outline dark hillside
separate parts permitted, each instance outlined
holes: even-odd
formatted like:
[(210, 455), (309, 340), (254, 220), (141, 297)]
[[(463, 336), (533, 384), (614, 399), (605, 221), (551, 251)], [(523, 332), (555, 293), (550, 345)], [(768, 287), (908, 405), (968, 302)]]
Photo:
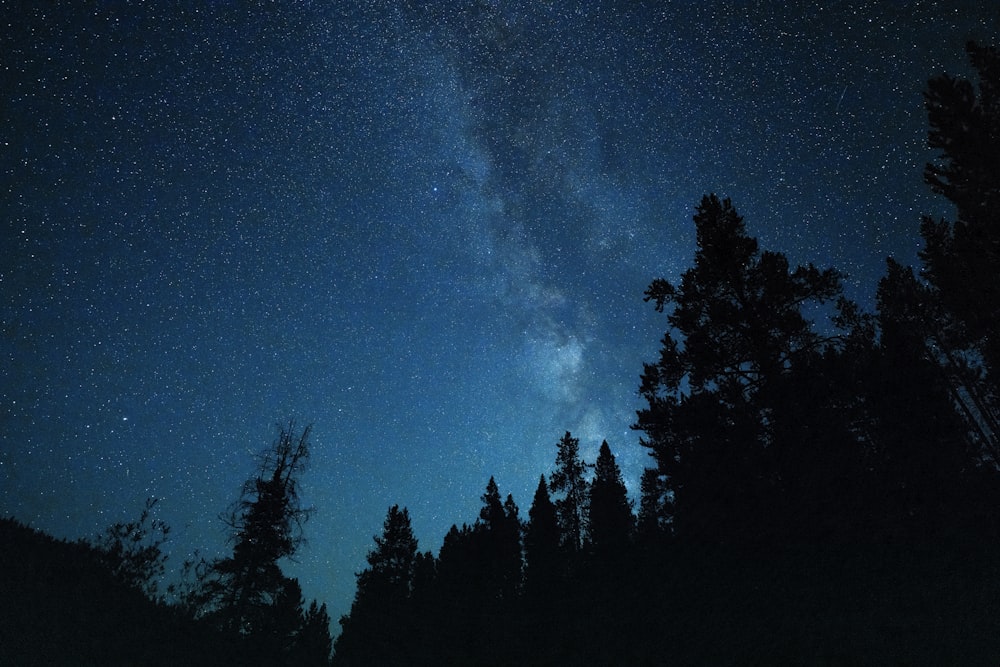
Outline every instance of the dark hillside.
[(227, 642), (169, 607), (152, 602), (140, 592), (121, 583), (102, 564), (97, 551), (87, 543), (60, 541), (6, 517), (0, 523), (0, 665), (226, 665), (238, 655), (237, 646)]

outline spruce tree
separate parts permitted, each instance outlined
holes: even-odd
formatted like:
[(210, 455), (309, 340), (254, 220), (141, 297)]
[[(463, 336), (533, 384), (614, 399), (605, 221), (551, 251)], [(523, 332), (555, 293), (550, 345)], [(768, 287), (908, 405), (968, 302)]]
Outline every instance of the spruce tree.
[(368, 567), (357, 575), (357, 589), (350, 613), (340, 619), (342, 631), (335, 644), (335, 665), (368, 665), (372, 664), (395, 665), (407, 664), (412, 647), (413, 629), (417, 622), (413, 615), (409, 604), (418, 557), (418, 545), (412, 531), (408, 509), (393, 505), (387, 512), (382, 534), (374, 536), (375, 548), (366, 555)]
[(527, 593), (532, 594), (548, 589), (556, 577), (559, 567), (560, 532), (556, 509), (550, 498), (544, 474), (542, 475), (537, 486), (529, 512), (529, 518), (525, 531), (524, 545), (525, 553), (525, 576)]
[(589, 508), (589, 533), (591, 546), (597, 553), (607, 555), (624, 550), (628, 544), (633, 530), (635, 520), (620, 469), (608, 445), (607, 441), (603, 441), (595, 465), (594, 479), (590, 487)]
[(555, 503), (561, 531), (561, 544), (571, 552), (579, 551), (582, 547), (586, 536), (587, 496), (588, 483), (585, 477), (588, 466), (579, 455), (579, 440), (574, 438), (568, 430), (557, 444), (556, 468), (550, 477), (550, 489), (562, 495)]
[(501, 502), (499, 490), (494, 478), (492, 476), (482, 497), (483, 505), (480, 512), (480, 517), (474, 528), (474, 538), (479, 547), (479, 564), (485, 584), (484, 590), (489, 598), (510, 600), (514, 598), (520, 587), (521, 569), (521, 552), (520, 525), (517, 506), (509, 494), (505, 502)]

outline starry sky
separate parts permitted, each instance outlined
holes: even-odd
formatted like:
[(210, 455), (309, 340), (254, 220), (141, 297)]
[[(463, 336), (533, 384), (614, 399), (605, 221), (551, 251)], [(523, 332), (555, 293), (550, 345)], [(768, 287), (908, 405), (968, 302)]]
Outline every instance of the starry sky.
[(695, 2), (310, 1), (272, 2), (45, 3), (0, 1), (0, 511), (61, 537), (93, 536), (115, 521), (137, 517), (147, 496), (159, 497), (158, 516), (171, 525), (172, 566), (196, 549), (209, 556), (226, 553), (223, 512), (255, 469), (254, 455), (275, 440), (277, 423), (313, 424), (311, 465), (302, 478), (303, 501), (317, 510), (305, 528), (309, 543), (285, 571), (300, 578), (307, 597), (328, 602), (334, 620), (349, 609), (355, 577), (390, 504), (408, 506), (422, 548), (437, 551), (450, 524), (474, 521), (489, 476), (527, 512), (538, 476), (553, 469), (556, 441), (570, 429), (591, 462), (602, 439), (610, 441), (633, 495), (646, 458), (632, 424), (642, 363), (654, 357), (665, 323), (641, 297), (652, 277), (675, 279), (691, 264), (694, 248), (693, 208), (709, 191), (730, 197), (763, 247), (846, 272), (846, 293), (869, 309), (887, 255), (915, 263), (920, 215), (950, 213), (922, 184), (926, 130), (921, 91), (933, 73), (969, 74), (962, 47), (969, 38), (996, 43), (1000, 12), (975, 1)]

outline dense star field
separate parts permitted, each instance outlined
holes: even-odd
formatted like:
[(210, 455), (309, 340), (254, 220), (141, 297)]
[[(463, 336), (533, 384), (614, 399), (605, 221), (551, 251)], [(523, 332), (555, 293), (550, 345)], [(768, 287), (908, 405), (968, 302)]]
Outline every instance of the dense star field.
[(763, 247), (846, 272), (845, 293), (869, 309), (887, 256), (915, 264), (920, 214), (950, 213), (922, 182), (927, 128), (921, 93), (934, 73), (967, 74), (965, 40), (995, 41), (1000, 15), (988, 2), (735, 3), (718, 1), (692, 3), (156, 2), (140, 8), (112, 2), (50, 8), (43, 3), (0, 2), (0, 249), (0, 416), (0, 511), (60, 537), (92, 536), (115, 521), (137, 516), (148, 496), (161, 498), (157, 516), (170, 524), (174, 566), (196, 549), (210, 556), (225, 551), (225, 526), (218, 519), (256, 467), (254, 455), (276, 439), (276, 423), (313, 424), (311, 461), (302, 479), (302, 500), (317, 509), (305, 529), (309, 542), (287, 568), (309, 597), (327, 601), (334, 619), (349, 609), (357, 573), (390, 505), (408, 506), (422, 549), (437, 550), (450, 524), (474, 521), (489, 476), (526, 511), (540, 474), (551, 470), (559, 437), (572, 430), (589, 462), (607, 438), (634, 496), (647, 456), (633, 430), (641, 364), (655, 355), (665, 322), (641, 296), (653, 277), (676, 280), (694, 255), (693, 209), (704, 193), (730, 197)]

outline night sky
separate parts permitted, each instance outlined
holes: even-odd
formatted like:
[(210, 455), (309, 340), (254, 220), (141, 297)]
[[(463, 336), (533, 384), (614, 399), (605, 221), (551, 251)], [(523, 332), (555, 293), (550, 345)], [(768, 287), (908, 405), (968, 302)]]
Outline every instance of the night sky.
[(552, 469), (557, 441), (567, 429), (580, 438), (584, 458), (593, 462), (601, 439), (608, 439), (634, 496), (646, 455), (632, 430), (641, 363), (655, 356), (665, 322), (641, 296), (652, 277), (677, 278), (693, 261), (693, 207), (709, 191), (730, 197), (763, 247), (847, 273), (846, 293), (869, 309), (887, 255), (915, 263), (920, 213), (951, 213), (922, 183), (927, 128), (921, 93), (930, 75), (968, 72), (962, 45), (971, 38), (995, 44), (1000, 14), (989, 2), (767, 2), (371, 2), (240, 2), (70, 3), (0, 2), (0, 365), (0, 511), (61, 537), (93, 536), (115, 521), (137, 517), (147, 496), (162, 497), (157, 516), (172, 525), (172, 568), (195, 549), (210, 556), (226, 554), (224, 524), (218, 519), (256, 467), (254, 455), (275, 440), (277, 423), (313, 424), (312, 459), (302, 479), (304, 503), (317, 509), (305, 529), (309, 543), (286, 569), (336, 617), (348, 610), (357, 573), (390, 504), (408, 506), (422, 548), (437, 551), (450, 524), (474, 521), (489, 476), (527, 512), (539, 475)]

